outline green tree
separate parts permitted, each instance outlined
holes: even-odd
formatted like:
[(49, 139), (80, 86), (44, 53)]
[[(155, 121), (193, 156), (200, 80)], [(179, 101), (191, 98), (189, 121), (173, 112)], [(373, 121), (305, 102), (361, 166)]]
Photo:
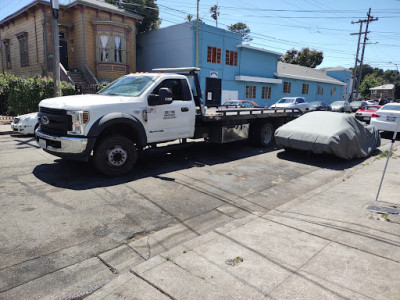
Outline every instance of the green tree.
[(362, 98), (369, 98), (370, 96), (370, 90), (368, 89), (385, 84), (383, 78), (372, 73), (365, 76), (364, 79), (360, 85), (360, 93)]
[(209, 11), (211, 13), (211, 17), (216, 21), (216, 27), (218, 27), (218, 18), (220, 14), (219, 10), (219, 6), (217, 5), (215, 5), (211, 7)]
[(185, 19), (189, 22), (191, 22), (193, 20), (194, 16), (192, 14), (188, 14)]
[(152, 30), (158, 29), (161, 22), (159, 18), (159, 9), (156, 3), (155, 4), (156, 0), (124, 0), (124, 2), (120, 2), (119, 0), (106, 0), (107, 3), (110, 3), (123, 8), (128, 11), (133, 12), (140, 15), (144, 17), (141, 23), (138, 23), (136, 27), (138, 32), (144, 32)]
[(300, 51), (298, 51), (294, 49), (289, 50), (279, 59), (282, 61), (286, 63), (295, 64), (312, 68), (314, 68), (322, 63), (323, 59), (323, 51), (311, 50), (308, 48), (304, 48)]
[(252, 41), (253, 39), (250, 35), (250, 29), (245, 23), (239, 22), (238, 23), (228, 26), (228, 30), (236, 33), (242, 36), (244, 42), (245, 41)]

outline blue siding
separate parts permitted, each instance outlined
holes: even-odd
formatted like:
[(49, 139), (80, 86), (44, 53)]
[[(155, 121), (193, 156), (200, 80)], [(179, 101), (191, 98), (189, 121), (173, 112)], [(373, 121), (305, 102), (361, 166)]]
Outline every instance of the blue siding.
[[(237, 99), (246, 99), (251, 100), (262, 106), (270, 106), (282, 97), (289, 96), (303, 96), (309, 101), (319, 100), (328, 103), (343, 99), (346, 95), (351, 78), (351, 74), (348, 70), (334, 69), (325, 71), (327, 75), (345, 83), (344, 85), (279, 77), (282, 81), (282, 84), (241, 81), (234, 80), (237, 75), (274, 79), (276, 74), (279, 55), (266, 50), (249, 47), (238, 46), (242, 44), (241, 36), (230, 31), (199, 23), (199, 49), (200, 85), (203, 92), (203, 102), (205, 97), (206, 83), (206, 77), (212, 77), (211, 73), (221, 80), (221, 86), (222, 94), (237, 95)], [(153, 31), (138, 36), (138, 48), (137, 71), (150, 71), (154, 68), (167, 67), (188, 67), (196, 65), (196, 23), (185, 23)], [(207, 46), (221, 48), (221, 60), (220, 64), (207, 62)], [(225, 63), (225, 50), (238, 51), (238, 66), (230, 66)], [(246, 86), (256, 86), (256, 99), (251, 99), (246, 98)], [(262, 99), (262, 86), (271, 87), (271, 99)], [(283, 81), (291, 81), (291, 93), (283, 94)], [(302, 87), (304, 83), (309, 85), (308, 94), (302, 95)], [(323, 95), (318, 95), (318, 84), (324, 87)], [(336, 87), (335, 95), (331, 95), (331, 87)]]
[(185, 23), (183, 24), (177, 25), (157, 30), (151, 31), (145, 34), (138, 35), (137, 58), (137, 71), (142, 72), (150, 72), (153, 68), (184, 67), (189, 67), (194, 66), (193, 61), (194, 53), (193, 51), (194, 47), (192, 39), (193, 34), (191, 23)]

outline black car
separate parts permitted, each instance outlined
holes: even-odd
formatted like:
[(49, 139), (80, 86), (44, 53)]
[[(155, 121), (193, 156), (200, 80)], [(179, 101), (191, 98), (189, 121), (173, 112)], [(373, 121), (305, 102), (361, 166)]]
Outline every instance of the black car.
[(321, 101), (313, 101), (311, 102), (310, 103), (309, 110), (312, 111), (330, 111), (331, 109), (330, 105), (327, 104)]
[(358, 110), (359, 109), (360, 109), (369, 103), (365, 102), (367, 101), (354, 101), (350, 102), (350, 104), (351, 107), (353, 112)]

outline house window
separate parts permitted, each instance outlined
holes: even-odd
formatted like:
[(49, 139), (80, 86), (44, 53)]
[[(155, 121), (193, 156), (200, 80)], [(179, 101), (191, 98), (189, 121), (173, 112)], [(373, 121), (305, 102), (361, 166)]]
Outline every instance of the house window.
[(246, 86), (246, 98), (251, 99), (255, 99), (256, 97), (256, 86)]
[(98, 36), (98, 43), (97, 60), (101, 62), (122, 63), (126, 63), (126, 38), (118, 35), (111, 35), (107, 33), (103, 33)]
[(323, 86), (322, 85), (318, 85), (318, 93), (316, 94), (320, 95), (323, 95)]
[(220, 48), (212, 47), (208, 46), (207, 55), (207, 62), (215, 63), (220, 64), (221, 62), (221, 50)]
[(18, 38), (20, 53), (20, 61), (21, 67), (24, 67), (29, 65), (29, 56), (28, 49), (27, 36), (27, 32), (22, 32), (17, 34), (16, 33), (17, 40)]
[(10, 40), (8, 39), (4, 39), (3, 42), (5, 50), (6, 67), (7, 69), (11, 69), (11, 63), (10, 46)]
[(238, 52), (234, 51), (226, 50), (226, 54), (225, 63), (226, 65), (237, 66), (238, 62)]
[(308, 94), (309, 90), (309, 84), (303, 84), (302, 87), (302, 94)]
[(284, 82), (283, 89), (283, 93), (291, 93), (291, 82)]
[(263, 86), (262, 89), (262, 99), (271, 99), (271, 87), (267, 86)]
[(333, 96), (336, 94), (336, 87), (331, 87), (331, 90), (330, 95)]

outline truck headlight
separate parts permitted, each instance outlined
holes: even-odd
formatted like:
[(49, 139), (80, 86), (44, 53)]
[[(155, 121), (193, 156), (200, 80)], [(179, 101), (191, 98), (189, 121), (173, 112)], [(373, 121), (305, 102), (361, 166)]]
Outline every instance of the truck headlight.
[(71, 125), (70, 130), (67, 131), (67, 134), (74, 135), (83, 135), (85, 126), (89, 121), (89, 112), (83, 111), (67, 111), (67, 116), (68, 114), (71, 118)]

